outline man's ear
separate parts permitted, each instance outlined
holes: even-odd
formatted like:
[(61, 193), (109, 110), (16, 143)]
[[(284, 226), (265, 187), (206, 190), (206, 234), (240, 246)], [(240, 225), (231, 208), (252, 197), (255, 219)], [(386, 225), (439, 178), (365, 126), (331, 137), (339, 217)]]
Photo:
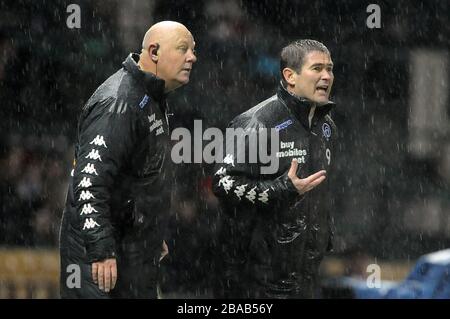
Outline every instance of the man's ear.
[(148, 50), (151, 60), (156, 63), (158, 62), (158, 57), (159, 59), (158, 53), (159, 47), (160, 47), (158, 43), (151, 43), (149, 46)]
[(296, 72), (290, 68), (284, 68), (282, 72), (284, 78), (287, 83), (292, 86), (295, 86), (295, 76), (294, 76)]

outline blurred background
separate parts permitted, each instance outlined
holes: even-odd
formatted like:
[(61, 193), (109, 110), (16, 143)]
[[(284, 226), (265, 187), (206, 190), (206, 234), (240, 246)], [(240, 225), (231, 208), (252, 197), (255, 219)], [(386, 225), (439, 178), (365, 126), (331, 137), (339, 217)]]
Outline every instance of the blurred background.
[[(194, 119), (203, 119), (203, 129), (213, 126), (223, 129), (234, 116), (274, 94), (279, 78), (278, 54), (284, 45), (299, 38), (311, 38), (323, 42), (330, 50), (334, 64), (335, 83), (332, 94), (337, 105), (333, 117), (339, 129), (339, 140), (335, 157), (337, 166), (333, 174), (336, 232), (334, 253), (323, 262), (322, 275), (326, 278), (337, 276), (368, 277), (367, 264), (380, 264), (382, 279), (399, 281), (404, 279), (420, 256), (450, 247), (450, 188), (449, 23), (449, 0), (407, 0), (390, 1), (330, 0), (308, 1), (295, 0), (167, 1), (72, 0), (68, 1), (22, 0), (0, 0), (0, 298), (58, 298), (58, 232), (73, 155), (77, 121), (82, 107), (99, 84), (117, 70), (129, 52), (139, 52), (143, 35), (150, 25), (161, 20), (176, 20), (186, 25), (195, 37), (198, 60), (194, 67), (189, 84), (170, 95), (169, 102), (174, 114), (172, 126), (192, 128)], [(162, 265), (163, 279), (161, 289), (165, 297), (210, 297), (215, 275), (213, 257), (220, 221), (216, 199), (211, 191), (211, 164), (185, 164), (177, 166), (169, 241), (171, 252)], [(378, 4), (381, 14), (379, 28), (368, 28), (368, 4)], [(68, 27), (69, 4), (78, 4), (81, 16), (79, 28)]]

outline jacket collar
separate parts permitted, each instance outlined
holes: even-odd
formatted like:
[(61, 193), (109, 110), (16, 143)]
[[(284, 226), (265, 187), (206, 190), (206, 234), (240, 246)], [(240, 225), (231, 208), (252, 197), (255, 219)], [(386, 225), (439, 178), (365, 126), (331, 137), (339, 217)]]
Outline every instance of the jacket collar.
[[(311, 109), (315, 104), (315, 103), (305, 98), (296, 95), (289, 92), (280, 81), (277, 93), (278, 98), (282, 100), (282, 101), (291, 112), (300, 122), (305, 128), (309, 128), (309, 122), (308, 117)], [(323, 105), (317, 107), (315, 111), (315, 116), (324, 117), (335, 106), (335, 102), (330, 101)]]
[(146, 90), (155, 100), (160, 101), (165, 97), (164, 89), (165, 85), (165, 81), (157, 77), (152, 73), (142, 71), (137, 64), (139, 60), (139, 55), (135, 53), (130, 53), (122, 64), (125, 69), (139, 82), (143, 84)]

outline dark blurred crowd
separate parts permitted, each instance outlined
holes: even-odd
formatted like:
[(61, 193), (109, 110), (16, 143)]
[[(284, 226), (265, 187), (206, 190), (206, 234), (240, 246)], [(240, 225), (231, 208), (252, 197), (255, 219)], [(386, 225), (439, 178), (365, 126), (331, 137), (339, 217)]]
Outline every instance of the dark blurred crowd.
[[(382, 28), (371, 30), (365, 26), (367, 2), (354, 0), (339, 2), (325, 0), (312, 3), (295, 1), (185, 1), (154, 1), (146, 23), (134, 32), (138, 40), (153, 21), (178, 20), (190, 28), (195, 38), (198, 59), (189, 84), (168, 97), (173, 113), (172, 127), (186, 127), (192, 130), (194, 119), (202, 119), (203, 129), (213, 126), (223, 129), (233, 117), (273, 94), (279, 79), (278, 53), (285, 44), (298, 38), (314, 38), (325, 43), (331, 51), (335, 66), (334, 100), (338, 105), (334, 115), (341, 139), (336, 156), (338, 163), (335, 183), (337, 235), (336, 250), (356, 249), (366, 250), (382, 258), (405, 258), (422, 254), (428, 249), (437, 250), (449, 244), (450, 220), (435, 232), (407, 227), (416, 217), (408, 215), (414, 208), (434, 202), (444, 213), (450, 210), (449, 184), (450, 154), (416, 159), (408, 154), (409, 52), (418, 46), (448, 51), (448, 1), (379, 1), (382, 11)], [(57, 245), (58, 230), (73, 153), (77, 119), (82, 107), (97, 86), (118, 69), (129, 50), (140, 51), (139, 41), (131, 50), (124, 42), (123, 26), (131, 23), (133, 16), (126, 16), (126, 10), (139, 11), (137, 3), (124, 4), (119, 1), (64, 1), (53, 3), (30, 1), (2, 1), (0, 5), (0, 99), (1, 103), (0, 156), (0, 245), (35, 247)], [(165, 284), (202, 296), (214, 270), (212, 260), (220, 219), (215, 198), (211, 191), (212, 166), (207, 164), (183, 164), (177, 166), (170, 233), (168, 243), (171, 253), (165, 261)], [(69, 3), (79, 3), (82, 14), (82, 28), (68, 29), (66, 8)], [(392, 248), (392, 241), (399, 247)]]

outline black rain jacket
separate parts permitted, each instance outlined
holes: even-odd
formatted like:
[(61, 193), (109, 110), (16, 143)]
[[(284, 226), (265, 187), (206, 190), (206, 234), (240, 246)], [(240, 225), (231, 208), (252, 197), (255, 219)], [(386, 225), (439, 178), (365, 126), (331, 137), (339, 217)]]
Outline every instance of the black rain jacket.
[(90, 263), (108, 258), (115, 257), (125, 263), (132, 264), (140, 260), (156, 265), (159, 259), (164, 232), (169, 214), (171, 179), (168, 175), (168, 166), (170, 162), (169, 128), (168, 124), (166, 98), (164, 92), (164, 81), (149, 73), (141, 71), (137, 64), (140, 57), (136, 54), (130, 54), (123, 63), (123, 67), (104, 82), (95, 92), (83, 108), (78, 127), (78, 138), (75, 150), (74, 167), (70, 179), (65, 208), (63, 214), (60, 237), (61, 257)]
[[(314, 104), (305, 99), (292, 95), (280, 84), (277, 94), (238, 116), (230, 123), (229, 128), (244, 130), (236, 131), (237, 138), (231, 134), (227, 135), (225, 148), (232, 151), (226, 153), (222, 164), (216, 166), (213, 181), (214, 192), (220, 201), (224, 219), (220, 241), (222, 245), (218, 251), (218, 264), (222, 266), (223, 279), (217, 296), (235, 298), (306, 298), (315, 296), (316, 282), (319, 265), (325, 253), (331, 249), (333, 223), (331, 217), (332, 199), (328, 176), (332, 173), (333, 153), (333, 141), (336, 135), (336, 128), (329, 114), (333, 106), (333, 102), (313, 108)], [(262, 174), (261, 168), (270, 166), (259, 160), (251, 162), (250, 157), (256, 148), (261, 152), (261, 136), (261, 129), (274, 129), (279, 135), (279, 141), (273, 141), (266, 130), (268, 138), (265, 147), (270, 150), (271, 142), (276, 146), (276, 158), (279, 164), (277, 171)], [(300, 196), (287, 175), (293, 158), (297, 158), (299, 165), (297, 174), (300, 178), (304, 178), (322, 169), (326, 170), (328, 178), (314, 189)], [(244, 139), (242, 135), (257, 132), (258, 143), (250, 138)], [(240, 163), (237, 157), (240, 153), (245, 155), (245, 163)]]

